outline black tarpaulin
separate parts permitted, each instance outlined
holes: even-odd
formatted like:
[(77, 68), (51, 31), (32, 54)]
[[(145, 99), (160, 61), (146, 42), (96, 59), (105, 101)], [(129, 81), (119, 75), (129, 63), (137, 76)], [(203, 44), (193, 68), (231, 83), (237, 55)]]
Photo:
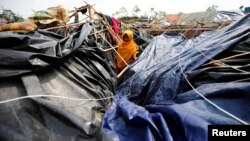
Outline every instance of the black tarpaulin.
[(249, 74), (250, 67), (249, 63), (250, 59), (250, 52), (249, 54), (250, 46), (250, 36), (247, 37), (243, 39), (242, 40), (242, 41), (221, 53), (212, 59), (207, 63), (196, 70), (192, 71), (188, 73), (188, 77), (192, 83), (196, 86), (199, 86), (203, 84), (225, 82), (249, 82), (250, 80), (250, 72)]
[[(0, 127), (0, 140), (9, 141), (75, 141), (96, 141), (103, 140), (108, 141), (109, 139), (100, 129), (103, 115), (107, 107), (111, 102), (113, 97), (116, 83), (116, 75), (107, 58), (106, 54), (99, 47), (89, 47), (83, 43), (93, 28), (89, 24), (85, 24), (77, 31), (65, 38), (53, 33), (40, 30), (32, 32), (26, 34), (22, 33), (4, 32), (0, 33)], [(6, 101), (14, 98), (29, 97), (34, 97), (20, 100)], [(34, 96), (40, 96), (35, 98)]]

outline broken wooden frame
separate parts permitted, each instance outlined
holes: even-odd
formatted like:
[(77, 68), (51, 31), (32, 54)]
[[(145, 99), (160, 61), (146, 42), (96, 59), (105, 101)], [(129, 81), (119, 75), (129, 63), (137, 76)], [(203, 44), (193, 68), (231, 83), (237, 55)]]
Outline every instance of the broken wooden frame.
[(112, 27), (108, 22), (104, 20), (100, 13), (95, 10), (93, 6), (95, 5), (91, 5), (85, 2), (86, 5), (73, 9), (75, 10), (68, 11), (71, 13), (69, 17), (69, 19), (73, 17), (80, 12), (85, 9), (87, 9), (88, 13), (84, 14), (87, 17), (77, 23), (73, 23), (55, 27), (47, 28), (43, 30), (50, 30), (55, 29), (64, 28), (65, 32), (64, 31), (64, 36), (68, 36), (67, 31), (69, 27), (72, 27), (79, 26), (87, 22), (93, 23), (94, 21), (94, 19), (96, 19), (102, 23), (106, 29), (100, 30), (96, 30), (98, 29), (94, 28), (92, 33), (90, 34), (94, 36), (96, 40), (99, 38), (101, 38), (111, 47), (107, 49), (103, 49), (104, 52), (108, 52), (113, 51), (119, 56), (126, 65), (126, 66), (118, 75), (117, 74), (118, 78), (127, 70), (128, 66), (128, 64), (117, 51), (117, 46), (114, 46), (108, 41), (104, 38), (102, 33), (107, 32), (111, 35), (111, 36), (116, 42), (118, 45), (121, 41), (121, 38), (113, 31)]

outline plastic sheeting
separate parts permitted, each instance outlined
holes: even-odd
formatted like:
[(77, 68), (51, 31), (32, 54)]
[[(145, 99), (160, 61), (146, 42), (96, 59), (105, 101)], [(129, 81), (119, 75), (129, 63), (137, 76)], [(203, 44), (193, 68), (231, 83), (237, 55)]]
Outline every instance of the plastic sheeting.
[[(27, 33), (22, 33), (4, 32), (0, 33), (0, 120), (0, 140), (9, 141), (75, 141), (91, 141), (110, 140), (108, 136), (100, 130), (103, 115), (111, 101), (114, 94), (116, 82), (116, 75), (114, 70), (110, 65), (105, 53), (97, 47), (88, 47), (85, 42), (92, 28), (87, 22), (77, 31), (65, 38), (52, 33), (39, 30)], [(32, 98), (15, 101), (5, 101), (14, 98), (28, 96), (36, 96), (41, 94), (43, 97)], [(68, 97), (67, 99), (59, 97)]]
[(212, 59), (215, 59), (195, 70), (188, 73), (187, 75), (190, 81), (191, 81), (193, 85), (197, 86), (208, 83), (229, 82), (249, 82), (250, 78), (250, 73), (248, 73), (250, 70), (249, 61), (250, 63), (250, 53), (249, 55), (250, 47), (250, 36), (247, 37), (249, 38), (244, 39), (239, 43), (226, 50), (219, 55)]
[(189, 86), (184, 78), (182, 71), (187, 73), (196, 69), (203, 64), (240, 41), (250, 34), (250, 16), (248, 15), (237, 22), (220, 30), (212, 32), (202, 33), (199, 37), (188, 40), (177, 34), (166, 34), (154, 38), (135, 63), (130, 66), (128, 70), (124, 75), (122, 83), (117, 88), (117, 96), (114, 103), (109, 108), (104, 117), (103, 129), (113, 140), (128, 141), (126, 140), (161, 141), (203, 141), (207, 140), (207, 129), (209, 124), (242, 124), (246, 122), (250, 123), (250, 114), (249, 110), (250, 104), (250, 97), (249, 93), (250, 87), (250, 82), (218, 83), (210, 83), (202, 85), (196, 88), (200, 93), (222, 108), (241, 119), (242, 121), (237, 120), (229, 116), (216, 108), (203, 99), (193, 90)]
[(215, 18), (214, 21), (215, 22), (221, 22), (219, 23), (226, 22), (233, 22), (238, 20), (242, 18), (245, 14), (240, 10), (233, 10), (229, 11), (218, 11), (218, 13)]
[(148, 45), (151, 41), (153, 37), (152, 35), (148, 34), (145, 30), (141, 30), (139, 27), (139, 25), (133, 24), (135, 25), (131, 25), (132, 30), (134, 33), (134, 39), (135, 43), (139, 46), (139, 53), (141, 53)]
[(63, 57), (65, 57), (79, 48), (84, 40), (89, 34), (93, 28), (89, 24), (85, 24), (81, 30), (76, 32), (72, 34), (66, 38), (53, 33), (40, 30), (36, 32), (23, 33), (17, 34), (10, 32), (0, 32), (0, 57), (1, 55), (0, 64), (1, 68), (0, 69), (0, 77), (7, 77), (29, 72), (37, 70), (54, 65), (58, 63), (63, 60)]

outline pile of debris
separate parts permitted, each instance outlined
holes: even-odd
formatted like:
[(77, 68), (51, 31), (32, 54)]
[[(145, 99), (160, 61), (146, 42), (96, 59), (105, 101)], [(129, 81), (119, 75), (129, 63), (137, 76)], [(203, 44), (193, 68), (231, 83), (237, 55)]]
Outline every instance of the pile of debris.
[(238, 10), (234, 10), (230, 11), (208, 11), (204, 12), (186, 13), (171, 14), (167, 15), (165, 19), (159, 22), (158, 26), (148, 29), (149, 33), (153, 35), (159, 35), (165, 32), (169, 33), (172, 32), (181, 33), (186, 37), (191, 39), (195, 32), (195, 36), (197, 36), (201, 33), (206, 31), (210, 31), (220, 29), (228, 25), (233, 22), (237, 21), (245, 15), (242, 11)]
[(187, 39), (181, 34), (175, 33), (166, 33), (159, 36), (155, 37), (143, 52), (135, 63), (130, 66), (117, 87), (116, 93), (117, 97), (105, 114), (103, 127), (108, 134), (115, 140), (137, 140), (150, 141), (154, 140), (161, 141), (166, 141), (170, 140), (179, 141), (196, 141), (207, 140), (208, 136), (208, 125), (242, 125), (248, 125), (250, 122), (250, 113), (248, 109), (250, 105), (250, 99), (249, 95), (250, 83), (249, 53), (250, 47), (250, 15), (246, 15), (245, 17), (219, 30), (204, 32), (195, 38)]
[[(225, 19), (227, 12), (221, 12), (168, 15), (166, 19), (170, 24), (164, 28), (154, 24), (161, 22), (155, 21), (148, 24), (138, 22), (131, 24), (125, 24), (115, 18), (96, 11), (91, 4), (87, 4), (71, 11), (59, 6), (49, 8), (45, 11), (37, 11), (24, 22), (0, 25), (0, 92), (1, 122), (0, 127), (2, 140), (10, 140), (14, 141), (27, 140), (79, 141), (83, 140), (100, 141), (98, 140), (113, 141), (142, 140), (147, 141), (155, 140), (160, 141), (170, 140), (181, 141), (198, 141), (207, 139), (207, 126), (213, 124), (248, 124), (250, 120), (250, 112), (245, 108), (249, 106), (249, 92), (250, 85), (249, 80), (250, 20), (250, 15), (235, 15), (235, 19), (228, 21), (217, 19)], [(121, 42), (120, 32), (127, 29), (134, 30), (134, 40), (140, 47), (140, 54), (136, 61), (117, 74), (115, 59), (117, 55), (117, 45)], [(154, 37), (155, 27), (160, 30), (157, 34), (164, 33)]]
[[(70, 17), (64, 8), (60, 6), (50, 8), (46, 11), (39, 11), (29, 18), (28, 22), (6, 24), (0, 27), (0, 59), (0, 88), (1, 122), (0, 127), (1, 133), (0, 138), (3, 140), (45, 140), (63, 141), (74, 140), (109, 140), (105, 133), (101, 129), (102, 117), (115, 96), (115, 91), (117, 80), (116, 68), (114, 62), (114, 57), (110, 52), (111, 50), (115, 51), (115, 46), (120, 40), (119, 36), (113, 31), (111, 26), (95, 11), (93, 7), (88, 4), (79, 8), (71, 16), (73, 17), (77, 12), (86, 9), (91, 12), (88, 20), (70, 24), (66, 24)], [(94, 23), (93, 16), (97, 16), (98, 23)], [(110, 43), (108, 40), (114, 40)]]

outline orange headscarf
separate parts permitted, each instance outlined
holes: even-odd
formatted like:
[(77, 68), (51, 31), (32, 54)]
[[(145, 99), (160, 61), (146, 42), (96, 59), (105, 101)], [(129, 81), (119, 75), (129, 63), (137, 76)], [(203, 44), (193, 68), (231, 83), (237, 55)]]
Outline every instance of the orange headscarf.
[[(120, 44), (118, 46), (118, 52), (127, 63), (129, 64), (133, 62), (135, 60), (138, 46), (137, 45), (134, 41), (133, 38), (133, 32), (131, 30), (127, 30), (123, 32), (122, 37), (126, 34), (128, 35), (128, 41), (126, 41), (122, 40)], [(117, 55), (117, 67), (118, 69), (122, 69), (126, 67), (126, 65), (123, 60), (118, 56), (120, 55)]]

